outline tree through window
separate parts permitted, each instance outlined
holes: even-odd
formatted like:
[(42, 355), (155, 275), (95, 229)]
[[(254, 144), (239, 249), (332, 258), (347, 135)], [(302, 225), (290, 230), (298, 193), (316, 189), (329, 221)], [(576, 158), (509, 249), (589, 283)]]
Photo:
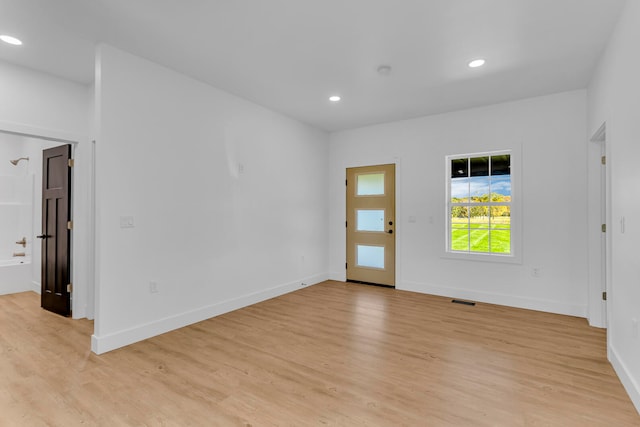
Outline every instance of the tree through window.
[(449, 239), (448, 248), (449, 252), (494, 254), (499, 255), (511, 255), (511, 199), (512, 195), (511, 174), (511, 156), (509, 152), (497, 152), (448, 157), (448, 210), (449, 214), (447, 224)]

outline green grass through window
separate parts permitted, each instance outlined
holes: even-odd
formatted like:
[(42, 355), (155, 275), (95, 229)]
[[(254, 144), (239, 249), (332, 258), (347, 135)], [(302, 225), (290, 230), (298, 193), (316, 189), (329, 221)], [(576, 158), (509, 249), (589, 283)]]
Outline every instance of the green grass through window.
[(510, 218), (498, 218), (494, 219), (489, 228), (489, 221), (485, 219), (472, 218), (470, 223), (465, 219), (454, 218), (451, 224), (451, 250), (457, 251), (507, 254), (511, 253), (510, 236)]

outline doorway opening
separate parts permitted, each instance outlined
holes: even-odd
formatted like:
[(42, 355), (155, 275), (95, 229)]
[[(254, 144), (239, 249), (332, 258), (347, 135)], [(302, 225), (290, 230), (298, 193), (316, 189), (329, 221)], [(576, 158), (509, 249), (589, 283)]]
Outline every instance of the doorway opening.
[(1, 132), (0, 137), (0, 235), (4, 237), (0, 243), (0, 258), (3, 265), (13, 272), (0, 272), (0, 294), (14, 293), (32, 290), (40, 293), (41, 273), (40, 267), (41, 257), (40, 241), (34, 237), (40, 232), (41, 210), (42, 150), (48, 148), (60, 145), (60, 142), (47, 141), (27, 136)]
[[(69, 240), (68, 272), (69, 278), (65, 286), (65, 292), (68, 288), (72, 298), (69, 305), (73, 318), (84, 318), (93, 319), (94, 315), (94, 237), (92, 232), (94, 212), (93, 207), (93, 145), (78, 135), (57, 131), (0, 122), (0, 229), (8, 224), (10, 234), (1, 229), (3, 238), (0, 242), (0, 258), (7, 257), (20, 268), (6, 271), (10, 280), (3, 280), (5, 272), (0, 268), (0, 295), (28, 291), (32, 291), (42, 295), (42, 241), (36, 236), (44, 235), (42, 225), (42, 180), (43, 150), (53, 147), (63, 146), (70, 150), (72, 159), (81, 154), (81, 168), (74, 167), (70, 177), (73, 187), (80, 190), (69, 199), (69, 217), (65, 225), (75, 228)], [(77, 221), (67, 222), (77, 218), (79, 226), (74, 225)], [(15, 164), (10, 161), (24, 158)]]

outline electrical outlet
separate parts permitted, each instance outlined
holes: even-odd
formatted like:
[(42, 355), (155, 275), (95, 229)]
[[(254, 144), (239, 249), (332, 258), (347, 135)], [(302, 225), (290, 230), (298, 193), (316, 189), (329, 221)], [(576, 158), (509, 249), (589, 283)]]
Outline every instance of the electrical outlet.
[(541, 273), (541, 268), (537, 267), (534, 267), (532, 270), (532, 276), (538, 278), (536, 277), (540, 277)]
[(153, 281), (149, 282), (149, 292), (152, 293), (159, 293), (158, 286), (157, 282)]
[(301, 287), (303, 287), (307, 286), (307, 284), (303, 282), (301, 283)]

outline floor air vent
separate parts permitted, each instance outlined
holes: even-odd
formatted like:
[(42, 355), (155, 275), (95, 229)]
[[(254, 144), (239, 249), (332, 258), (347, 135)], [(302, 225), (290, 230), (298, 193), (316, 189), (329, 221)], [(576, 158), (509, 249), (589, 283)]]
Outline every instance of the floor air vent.
[(466, 301), (455, 299), (454, 298), (451, 302), (453, 303), (465, 305), (471, 306), (475, 306), (476, 303), (474, 302)]

